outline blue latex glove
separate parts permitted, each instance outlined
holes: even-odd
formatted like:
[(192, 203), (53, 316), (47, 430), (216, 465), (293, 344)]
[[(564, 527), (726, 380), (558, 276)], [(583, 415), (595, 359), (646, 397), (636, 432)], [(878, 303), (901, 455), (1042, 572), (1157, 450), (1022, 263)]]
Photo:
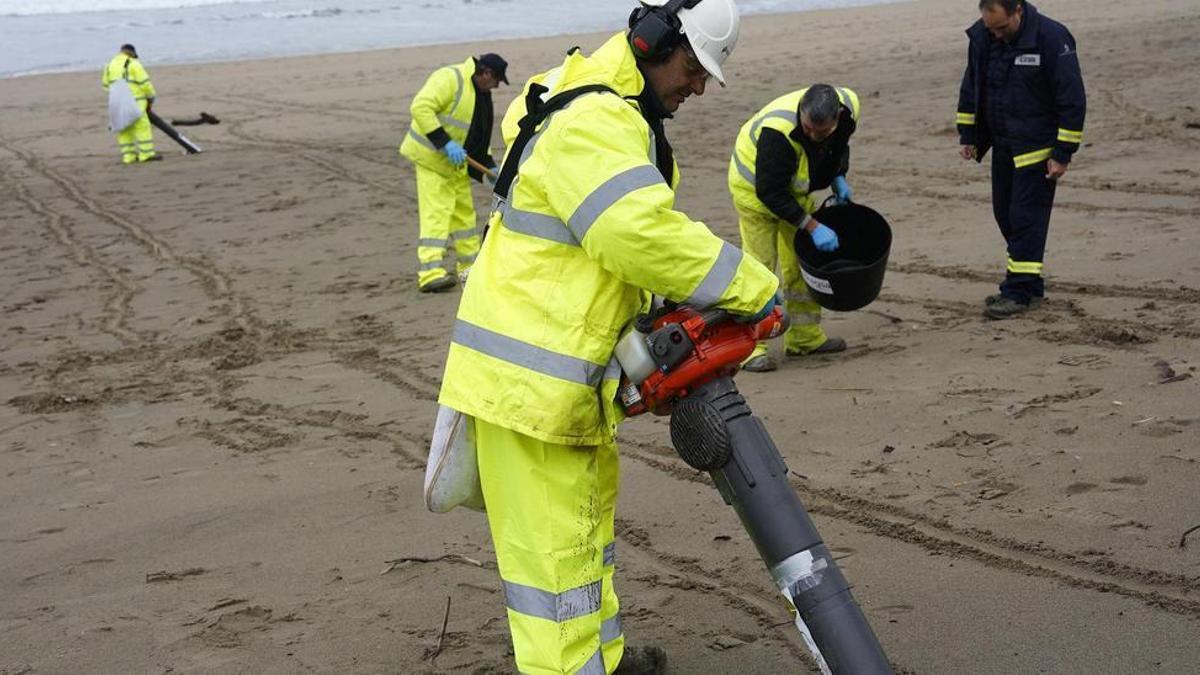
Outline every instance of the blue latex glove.
[(442, 151), (454, 166), (461, 166), (467, 161), (467, 154), (463, 146), (454, 140), (450, 140), (442, 147)]
[(832, 229), (825, 225), (818, 222), (815, 228), (810, 234), (814, 244), (818, 250), (825, 252), (830, 252), (835, 250), (839, 247), (839, 243), (837, 235)]
[(740, 323), (756, 324), (764, 320), (769, 316), (776, 306), (781, 306), (783, 302), (781, 294), (777, 291), (759, 311), (752, 315), (745, 315), (737, 318)]
[(837, 198), (838, 203), (842, 204), (850, 202), (853, 196), (853, 191), (846, 180), (844, 176), (840, 175), (833, 179), (832, 184), (832, 188), (834, 193)]

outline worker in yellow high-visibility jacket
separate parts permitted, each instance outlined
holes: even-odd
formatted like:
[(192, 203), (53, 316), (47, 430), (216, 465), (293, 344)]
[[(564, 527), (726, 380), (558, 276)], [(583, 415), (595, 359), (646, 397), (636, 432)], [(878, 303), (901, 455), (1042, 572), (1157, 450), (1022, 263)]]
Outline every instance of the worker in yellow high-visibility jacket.
[[(439, 402), (472, 418), (481, 486), (506, 600), (517, 671), (524, 673), (661, 673), (666, 657), (659, 648), (625, 649), (613, 579), (616, 552), (614, 518), (619, 476), (615, 432), (624, 415), (616, 401), (620, 368), (613, 355), (615, 344), (656, 296), (702, 308), (720, 308), (749, 317), (765, 316), (776, 304), (777, 279), (771, 271), (674, 207), (678, 170), (662, 124), (689, 96), (703, 94), (710, 76), (724, 84), (722, 65), (736, 43), (739, 20), (734, 0), (646, 1), (631, 17), (629, 31), (616, 34), (588, 58), (573, 50), (553, 76), (538, 76), (551, 97), (595, 84), (606, 90), (579, 94), (541, 123), (521, 153), (511, 148), (505, 161), (515, 167), (515, 179), (490, 219), (488, 233), (458, 310)], [(507, 168), (501, 172), (498, 189), (504, 192)]]
[(126, 80), (143, 112), (142, 116), (130, 126), (117, 131), (117, 141), (121, 151), (123, 164), (161, 160), (162, 156), (155, 151), (153, 142), (152, 129), (147, 113), (151, 108), (156, 97), (155, 89), (146, 70), (139, 60), (135, 46), (126, 43), (102, 70), (101, 84), (106, 91), (116, 82)]
[[(848, 88), (819, 84), (778, 97), (760, 110), (740, 129), (728, 171), (728, 183), (738, 217), (744, 249), (773, 270), (778, 261), (783, 279), (785, 303), (792, 324), (785, 336), (786, 353), (791, 356), (840, 352), (846, 349), (846, 342), (840, 337), (828, 337), (820, 326), (821, 309), (808, 292), (792, 242), (800, 228), (808, 232), (818, 250), (833, 251), (840, 245), (835, 232), (812, 217), (820, 206), (814, 192), (830, 187), (839, 201), (848, 201), (853, 193), (845, 177), (849, 164), (849, 141), (857, 126), (860, 110), (859, 97)], [(762, 342), (742, 366), (745, 371), (766, 372), (778, 367)]]
[(444, 256), (452, 243), (455, 250), (458, 277), (464, 279), (479, 252), (479, 241), (469, 179), (483, 180), (484, 174), (466, 165), (468, 157), (491, 169), (495, 166), (490, 147), (494, 117), (491, 93), (501, 82), (507, 84), (507, 62), (498, 55), (490, 53), (435, 70), (413, 98), (410, 108), (412, 118), (410, 128), (400, 146), (400, 153), (412, 162), (416, 174), (420, 228), (418, 242), (418, 287), (423, 292), (442, 292), (456, 286), (456, 277), (445, 267)]

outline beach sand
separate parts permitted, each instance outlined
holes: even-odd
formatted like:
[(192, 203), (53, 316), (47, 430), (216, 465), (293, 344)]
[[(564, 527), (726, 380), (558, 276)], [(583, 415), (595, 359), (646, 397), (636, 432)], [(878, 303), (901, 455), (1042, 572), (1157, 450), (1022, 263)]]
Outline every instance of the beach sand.
[[(416, 198), (412, 169), (396, 155), (412, 95), (432, 68), (492, 49), (508, 57), (513, 85), (556, 63), (571, 44), (594, 50), (605, 35), (162, 68), (149, 61), (163, 117), (216, 113), (222, 125), (183, 129), (207, 151), (188, 158), (159, 134), (166, 162), (125, 168), (107, 131), (98, 71), (0, 81), (0, 482), (0, 673), (163, 672), (505, 672), (513, 670), (502, 597), (484, 517), (473, 512), (428, 513), (419, 493), (443, 361), (459, 293), (420, 295), (415, 290)], [(797, 488), (899, 671), (911, 673), (1186, 673), (1200, 661), (1200, 530), (1182, 547), (1180, 535), (1200, 521), (1200, 271), (1195, 226), (1200, 213), (1200, 11), (1194, 1), (1061, 0), (1041, 6), (1077, 36), (1090, 100), (1084, 144), (1059, 190), (1047, 255), (1048, 303), (1026, 317), (996, 324), (980, 317), (981, 301), (1003, 274), (1004, 248), (991, 215), (987, 167), (959, 161), (953, 118), (975, 3), (925, 0), (908, 4), (748, 18), (728, 72), (731, 86), (689, 101), (668, 127), (683, 174), (678, 206), (733, 243), (739, 237), (725, 182), (729, 154), (739, 125), (775, 96), (820, 80), (853, 87), (864, 103), (849, 173), (857, 198), (890, 218), (896, 237), (883, 295), (863, 312), (827, 316), (827, 329), (852, 344), (844, 356), (791, 361), (774, 374), (739, 376), (738, 384), (783, 451)], [(630, 644), (662, 644), (676, 673), (781, 673), (813, 670), (786, 608), (730, 507), (671, 450), (666, 420), (645, 417), (623, 427), (617, 556), (623, 627)], [(518, 88), (497, 92), (499, 114)]]

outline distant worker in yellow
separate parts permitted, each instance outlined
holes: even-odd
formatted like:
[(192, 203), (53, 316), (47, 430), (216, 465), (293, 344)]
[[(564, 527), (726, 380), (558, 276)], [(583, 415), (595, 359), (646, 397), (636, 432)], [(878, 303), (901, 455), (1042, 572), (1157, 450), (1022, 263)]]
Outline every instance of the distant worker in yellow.
[[(728, 172), (729, 187), (738, 216), (743, 249), (771, 269), (780, 264), (786, 308), (792, 323), (785, 337), (786, 354), (792, 356), (841, 352), (846, 349), (845, 339), (827, 336), (820, 325), (821, 308), (810, 296), (792, 243), (799, 229), (808, 233), (817, 249), (831, 252), (840, 246), (835, 231), (813, 218), (820, 205), (813, 193), (830, 187), (839, 202), (849, 202), (853, 193), (845, 177), (849, 166), (849, 140), (856, 129), (860, 111), (858, 95), (848, 88), (819, 84), (778, 97), (753, 116), (739, 131)], [(775, 370), (777, 365), (762, 342), (742, 366), (745, 371), (764, 372)]]
[[(151, 123), (147, 114), (151, 109), (156, 97), (156, 92), (148, 73), (139, 60), (135, 47), (131, 44), (124, 44), (103, 70), (101, 81), (105, 90), (109, 91), (115, 83), (125, 81), (141, 113), (130, 125), (111, 129), (116, 133), (124, 164), (161, 160), (162, 156), (154, 148)], [(110, 117), (112, 112), (112, 100), (110, 96)]]
[(430, 76), (412, 100), (410, 129), (400, 145), (400, 153), (412, 162), (416, 174), (420, 228), (417, 251), (419, 260), (418, 285), (421, 292), (443, 292), (456, 286), (456, 278), (445, 266), (444, 257), (452, 242), (455, 250), (458, 276), (464, 280), (479, 251), (480, 244), (469, 180), (483, 181), (484, 174), (468, 165), (468, 157), (490, 169), (496, 167), (490, 149), (494, 118), (491, 90), (508, 81), (506, 75), (507, 62), (497, 54), (488, 53), (461, 63), (440, 68)]

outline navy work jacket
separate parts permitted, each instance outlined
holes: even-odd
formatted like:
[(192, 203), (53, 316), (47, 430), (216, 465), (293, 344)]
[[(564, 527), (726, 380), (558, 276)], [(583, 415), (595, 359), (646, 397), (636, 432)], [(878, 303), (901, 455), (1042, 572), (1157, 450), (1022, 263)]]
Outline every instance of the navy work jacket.
[(986, 81), (992, 49), (1007, 49), (1013, 57), (1004, 64), (1008, 69), (1004, 94), (1006, 116), (1003, 122), (1006, 140), (1011, 143), (1014, 162), (1018, 168), (1046, 162), (1049, 157), (1066, 165), (1081, 143), (1086, 107), (1086, 97), (1074, 38), (1065, 26), (1039, 13), (1033, 5), (1026, 1), (1020, 31), (1014, 44), (1006, 45), (994, 39), (980, 19), (966, 31), (969, 39), (968, 62), (961, 85), (957, 118), (957, 127), (962, 145), (974, 145), (978, 151), (976, 157), (980, 162), (995, 140), (988, 124), (984, 97), (989, 88)]

